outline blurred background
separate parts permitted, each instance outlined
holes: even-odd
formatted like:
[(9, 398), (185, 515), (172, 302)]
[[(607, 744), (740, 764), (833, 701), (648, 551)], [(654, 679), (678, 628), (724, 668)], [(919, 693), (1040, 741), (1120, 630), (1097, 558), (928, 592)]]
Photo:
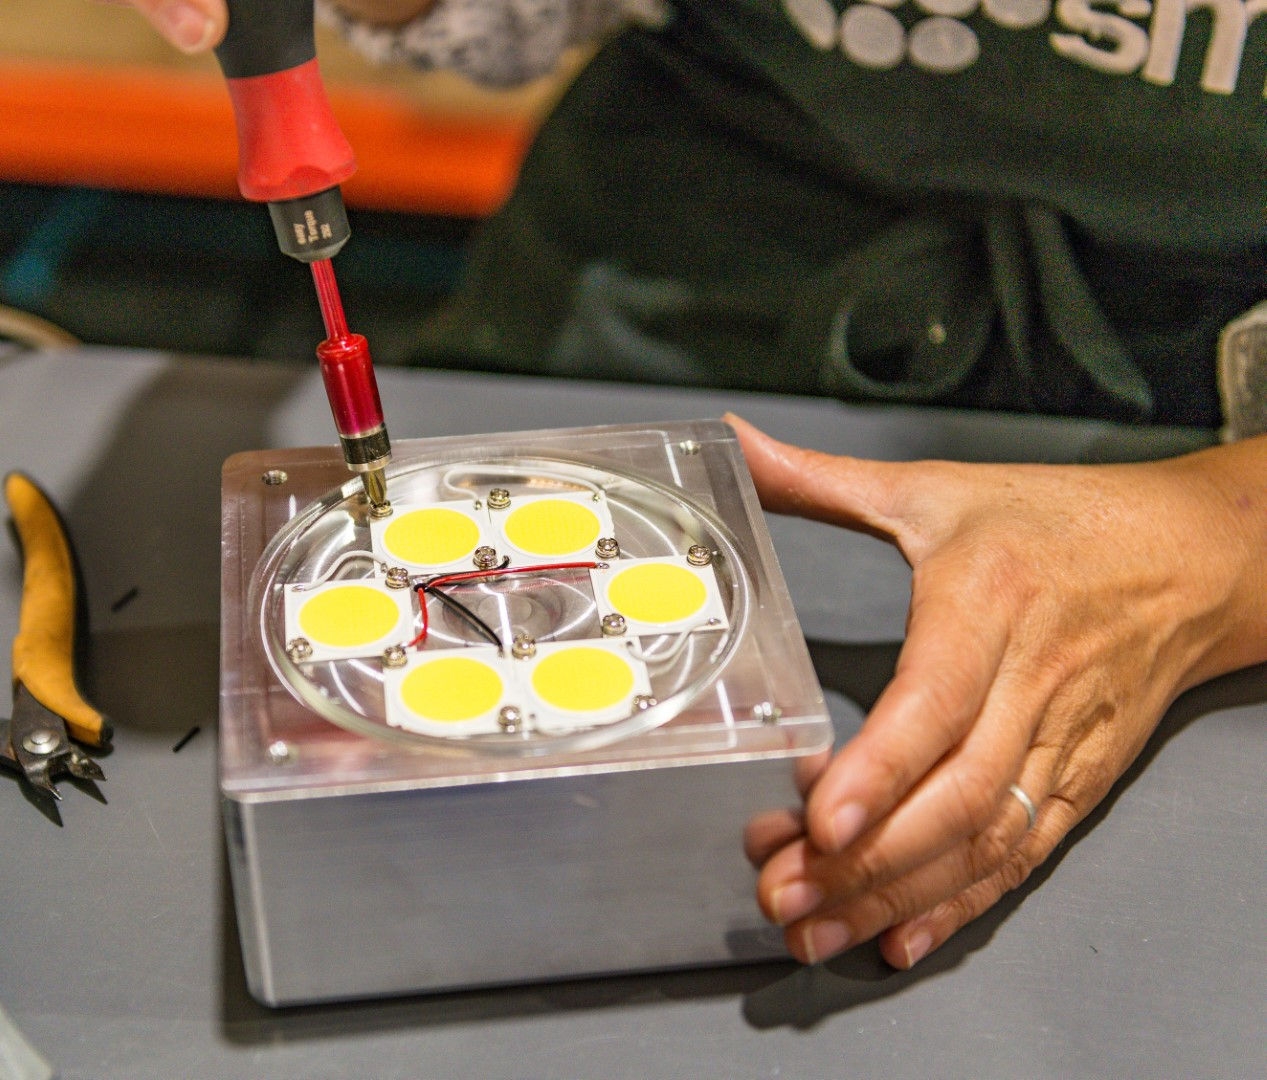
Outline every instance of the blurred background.
[[(83, 342), (308, 363), (323, 332), (308, 269), (278, 253), (265, 207), (244, 203), (236, 193), (236, 145), (228, 97), (213, 57), (185, 57), (167, 45), (131, 9), (99, 0), (5, 0), (0, 6), (0, 306), (37, 316)], [(354, 235), (336, 263), (353, 327), (368, 336), (379, 364), (406, 363), (419, 324), (454, 285), (472, 228), (504, 200), (534, 129), (586, 56), (573, 53), (555, 75), (507, 93), (478, 88), (458, 75), (373, 67), (350, 50), (334, 33), (318, 26), (318, 55), (335, 112), (358, 156), (359, 172), (344, 188)]]

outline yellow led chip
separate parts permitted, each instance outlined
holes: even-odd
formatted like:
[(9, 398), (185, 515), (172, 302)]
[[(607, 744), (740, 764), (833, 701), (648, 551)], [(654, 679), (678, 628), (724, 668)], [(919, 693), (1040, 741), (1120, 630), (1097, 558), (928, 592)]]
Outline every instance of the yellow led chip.
[(521, 553), (540, 559), (552, 559), (587, 554), (592, 556), (593, 548), (600, 537), (612, 535), (610, 514), (604, 501), (585, 495), (564, 494), (555, 496), (517, 497), (508, 510), (493, 515), (506, 545)]
[(538, 646), (538, 655), (526, 671), (527, 688), (534, 705), (532, 714), (535, 727), (543, 731), (555, 733), (609, 722), (629, 715), (633, 711), (635, 695), (650, 695), (650, 685), (645, 665), (631, 655), (627, 643), (602, 640), (552, 643)]
[(461, 656), (445, 656), (417, 667), (406, 676), (401, 685), (401, 698), (407, 709), (423, 719), (446, 723), (455, 723), (472, 720), (485, 714), (497, 704), (504, 692), (504, 682), (495, 669), (484, 662)]
[(634, 680), (629, 661), (611, 651), (590, 646), (578, 646), (555, 652), (536, 665), (531, 680), (533, 690), (537, 697), (550, 707), (569, 712), (592, 713), (607, 709), (627, 699), (632, 692)]
[(285, 610), (287, 643), (300, 642), (302, 647), (292, 652), (292, 658), (314, 661), (376, 656), (389, 645), (404, 643), (412, 637), (413, 611), (409, 590), (391, 590), (380, 577), (356, 580), (340, 580), (315, 586), (290, 587), (285, 594)]
[(701, 579), (685, 566), (659, 562), (640, 562), (612, 575), (607, 586), (607, 597), (615, 611), (634, 621), (662, 626), (677, 623), (699, 615), (708, 600), (708, 591)]
[(686, 632), (705, 629), (724, 629), (728, 623), (715, 572), (711, 565), (692, 565), (684, 556), (619, 560), (606, 568), (591, 571), (600, 616), (618, 614), (626, 620), (626, 634), (637, 636)]
[(501, 709), (513, 696), (514, 678), (496, 649), (476, 648), (415, 653), (404, 668), (385, 671), (386, 714), (390, 725), (425, 734), (454, 737), (494, 733), (500, 730), (497, 717)]
[(414, 569), (441, 570), (468, 565), (475, 549), (485, 543), (482, 519), (465, 503), (452, 502), (411, 506), (403, 503), (396, 506), (390, 518), (371, 521), (371, 534), (375, 552), (388, 563)]

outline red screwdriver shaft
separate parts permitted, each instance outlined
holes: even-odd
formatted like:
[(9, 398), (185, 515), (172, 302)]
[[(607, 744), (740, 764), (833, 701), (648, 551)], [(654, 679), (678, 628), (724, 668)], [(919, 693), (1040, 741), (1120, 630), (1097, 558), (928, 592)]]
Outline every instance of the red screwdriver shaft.
[(384, 469), (390, 458), (390, 446), (368, 343), (362, 335), (349, 332), (332, 264), (327, 258), (310, 263), (327, 336), (317, 349), (323, 381), (348, 467), (360, 475), (373, 516), (385, 516), (392, 511), (387, 499)]

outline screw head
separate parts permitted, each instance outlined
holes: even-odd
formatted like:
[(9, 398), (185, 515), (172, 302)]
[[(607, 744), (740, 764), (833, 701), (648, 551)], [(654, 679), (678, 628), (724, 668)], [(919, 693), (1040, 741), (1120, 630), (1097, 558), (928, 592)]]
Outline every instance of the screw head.
[(699, 454), (702, 448), (700, 443), (695, 440), (688, 439), (678, 443), (677, 448), (680, 453), (685, 456), (693, 456)]
[(705, 545), (693, 544), (688, 549), (686, 556), (687, 562), (691, 565), (700, 567), (709, 565), (712, 561), (714, 556), (712, 550)]
[(288, 479), (288, 475), (284, 470), (277, 468), (266, 470), (262, 475), (261, 479), (263, 483), (269, 486), (277, 486), (286, 483)]
[(22, 748), (30, 753), (43, 755), (53, 752), (59, 744), (59, 738), (57, 733), (51, 729), (41, 728), (30, 732), (22, 739)]
[(381, 655), (381, 661), (384, 667), (391, 668), (399, 668), (406, 665), (408, 657), (404, 645), (394, 644), (387, 647)]
[(771, 702), (767, 701), (763, 701), (753, 706), (752, 712), (754, 719), (763, 723), (772, 724), (777, 722), (781, 716), (781, 710)]
[(494, 488), (489, 491), (487, 499), (487, 504), (490, 509), (500, 510), (509, 507), (511, 499), (509, 490), (502, 488)]
[(369, 503), (369, 516), (373, 519), (380, 520), (392, 516), (394, 511), (390, 501), (386, 501), (379, 503)]
[(286, 653), (293, 662), (298, 663), (309, 659), (313, 653), (312, 645), (306, 638), (297, 637), (286, 643)]
[(388, 569), (385, 576), (385, 584), (392, 589), (402, 589), (407, 588), (411, 585), (410, 574), (407, 568), (398, 566), (393, 566)]
[(500, 730), (509, 733), (516, 733), (523, 730), (523, 716), (521, 710), (513, 705), (505, 705), (499, 711), (497, 720)]
[(528, 659), (536, 655), (537, 647), (536, 641), (531, 635), (520, 633), (514, 636), (511, 648), (512, 656), (517, 659)]
[(474, 565), (479, 569), (485, 570), (495, 568), (498, 563), (498, 554), (495, 548), (483, 544), (474, 551), (472, 559)]
[(613, 559), (618, 557), (620, 553), (620, 546), (618, 540), (613, 537), (602, 537), (596, 542), (595, 549), (596, 556), (600, 559)]
[(600, 626), (603, 635), (613, 637), (625, 634), (627, 627), (627, 622), (624, 616), (618, 613), (611, 613), (602, 618)]
[(283, 740), (278, 739), (269, 744), (267, 751), (268, 758), (272, 763), (277, 765), (286, 764), (293, 760), (293, 752), (289, 745)]
[(633, 707), (637, 712), (645, 711), (655, 706), (658, 702), (654, 696), (642, 694), (637, 694), (632, 700)]

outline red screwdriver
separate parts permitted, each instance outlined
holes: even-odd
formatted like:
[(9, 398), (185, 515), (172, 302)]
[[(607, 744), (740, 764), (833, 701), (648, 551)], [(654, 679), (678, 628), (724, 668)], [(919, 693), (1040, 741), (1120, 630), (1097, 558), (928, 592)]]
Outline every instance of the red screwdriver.
[(228, 0), (229, 23), (225, 37), (216, 52), (232, 98), (239, 143), (239, 188), (246, 199), (267, 203), (281, 251), (311, 266), (327, 337), (317, 348), (323, 380), (348, 468), (360, 476), (372, 516), (390, 515), (384, 470), (392, 456), (368, 344), (362, 335), (349, 332), (331, 260), (351, 236), (339, 185), (356, 170), (355, 157), (330, 108), (316, 61), (313, 0)]

